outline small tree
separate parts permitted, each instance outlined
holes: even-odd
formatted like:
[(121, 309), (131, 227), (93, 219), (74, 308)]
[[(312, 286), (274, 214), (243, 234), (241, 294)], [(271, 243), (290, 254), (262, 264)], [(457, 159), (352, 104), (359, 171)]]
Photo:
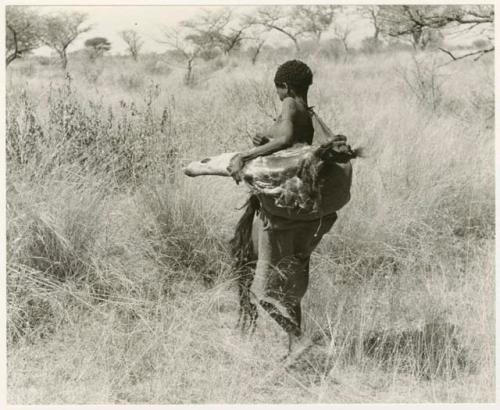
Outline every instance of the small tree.
[(106, 38), (102, 37), (96, 37), (86, 40), (84, 44), (87, 50), (89, 57), (91, 61), (95, 61), (99, 57), (100, 57), (107, 51), (111, 50), (111, 44)]
[(225, 54), (229, 54), (230, 52), (239, 48), (245, 38), (244, 33), (251, 26), (246, 22), (241, 22), (235, 19), (230, 8), (225, 8), (219, 11), (211, 11), (205, 10), (199, 15), (189, 20), (184, 21), (180, 24), (192, 31), (186, 37), (195, 44), (204, 49), (204, 53), (208, 55), (214, 55), (219, 50)]
[(184, 34), (178, 30), (165, 28), (163, 34), (163, 40), (158, 40), (159, 43), (167, 45), (175, 54), (185, 61), (186, 67), (185, 84), (189, 85), (192, 84), (193, 79), (192, 72), (195, 59), (199, 57), (202, 51), (199, 45), (193, 42), (188, 35)]
[(27, 53), (32, 51), (40, 46), (40, 19), (37, 13), (25, 6), (6, 6), (6, 65), (8, 66), (11, 62)]
[(372, 38), (373, 39), (369, 44), (376, 45), (379, 40), (379, 37), (382, 29), (380, 13), (380, 7), (376, 5), (366, 5), (364, 6), (360, 6), (358, 10), (361, 16), (369, 20), (372, 24), (374, 30)]
[(339, 40), (341, 42), (344, 49), (345, 55), (345, 60), (347, 60), (347, 57), (349, 53), (349, 44), (348, 39), (351, 33), (351, 29), (348, 24), (339, 24), (339, 23), (334, 25), (334, 30), (335, 38)]
[(250, 48), (251, 55), (251, 59), (252, 65), (255, 65), (257, 61), (257, 59), (266, 41), (267, 40), (263, 39), (261, 40), (257, 40), (257, 42), (255, 46)]
[(143, 45), (144, 44), (139, 35), (135, 30), (124, 30), (119, 33), (121, 37), (128, 46), (128, 51), (134, 60), (137, 61), (139, 53)]
[(45, 17), (43, 27), (43, 31), (41, 39), (43, 43), (55, 51), (60, 57), (62, 68), (66, 70), (68, 61), (67, 56), (67, 50), (70, 44), (72, 44), (78, 36), (90, 30), (91, 26), (82, 27), (82, 25), (87, 18), (85, 14), (74, 12), (74, 13), (53, 15)]

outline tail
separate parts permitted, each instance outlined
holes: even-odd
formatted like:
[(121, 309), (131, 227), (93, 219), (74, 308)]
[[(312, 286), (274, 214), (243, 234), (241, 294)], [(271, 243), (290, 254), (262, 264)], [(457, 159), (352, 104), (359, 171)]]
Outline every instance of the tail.
[(234, 259), (234, 267), (237, 275), (238, 281), (239, 301), (240, 305), (238, 325), (243, 333), (254, 332), (257, 315), (257, 307), (250, 301), (250, 289), (254, 278), (255, 260), (255, 253), (253, 248), (252, 235), (253, 221), (255, 214), (260, 207), (260, 202), (256, 196), (252, 194), (244, 206), (245, 210), (236, 226), (234, 237), (230, 241), (230, 246), (231, 254)]
[(235, 267), (238, 269), (252, 261), (254, 255), (254, 251), (252, 241), (252, 231), (254, 215), (260, 207), (260, 203), (258, 199), (255, 195), (251, 195), (245, 204), (245, 211), (236, 225), (234, 237), (229, 241), (231, 254), (235, 260)]

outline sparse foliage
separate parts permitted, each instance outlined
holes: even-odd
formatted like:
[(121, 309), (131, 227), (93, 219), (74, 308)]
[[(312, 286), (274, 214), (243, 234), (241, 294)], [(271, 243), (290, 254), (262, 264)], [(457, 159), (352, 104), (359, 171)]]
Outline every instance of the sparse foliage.
[(412, 64), (408, 67), (401, 67), (397, 69), (400, 76), (411, 93), (417, 98), (419, 102), (429, 107), (435, 112), (442, 100), (442, 75), (438, 71), (438, 66), (435, 59), (416, 58), (413, 54), (412, 59)]
[(494, 17), (494, 10), (492, 6), (438, 6), (426, 5), (420, 6), (398, 5), (385, 5), (379, 7), (379, 19), (381, 23), (384, 34), (393, 37), (403, 37), (409, 38), (414, 48), (424, 49), (428, 44), (433, 31), (442, 29), (446, 27), (461, 25), (467, 25), (470, 27), (475, 27), (482, 24), (492, 24)]
[(68, 61), (67, 54), (67, 49), (76, 39), (80, 35), (90, 30), (91, 26), (82, 26), (87, 18), (86, 14), (75, 12), (63, 14), (51, 15), (44, 18), (43, 31), (41, 39), (43, 43), (55, 51), (60, 57), (62, 68), (66, 70)]
[(297, 27), (290, 16), (289, 10), (284, 9), (282, 6), (263, 6), (258, 8), (254, 15), (248, 15), (245, 20), (248, 25), (258, 25), (264, 27), (268, 32), (273, 30), (281, 33), (293, 41), (295, 47), (297, 52), (300, 52), (299, 37), (304, 34), (304, 27)]
[(376, 5), (366, 5), (364, 6), (360, 6), (359, 10), (362, 17), (369, 19), (373, 26), (374, 30), (372, 38), (373, 38), (374, 42), (378, 41), (382, 29), (380, 19), (380, 7)]
[(301, 33), (311, 35), (319, 42), (323, 33), (330, 27), (340, 6), (334, 5), (299, 5), (293, 7), (290, 12), (291, 20)]
[(144, 43), (137, 32), (134, 30), (124, 30), (119, 33), (121, 37), (128, 47), (128, 51), (134, 60), (137, 61), (139, 53)]
[(228, 55), (230, 52), (239, 48), (245, 38), (244, 33), (249, 28), (250, 24), (240, 22), (235, 19), (230, 8), (225, 8), (220, 11), (213, 11), (203, 10), (202, 14), (181, 23), (182, 26), (190, 29), (191, 33), (186, 36), (186, 38), (201, 48), (206, 57), (210, 58), (215, 52), (220, 51)]
[(351, 33), (351, 29), (349, 25), (349, 24), (344, 23), (342, 24), (338, 23), (334, 25), (334, 29), (335, 37), (339, 40), (340, 40), (343, 46), (345, 54), (345, 58), (346, 60), (349, 53), (349, 37)]
[(185, 84), (190, 85), (193, 81), (193, 77), (192, 72), (195, 59), (199, 57), (203, 49), (197, 44), (186, 34), (178, 30), (165, 28), (163, 32), (163, 39), (157, 41), (168, 46), (173, 52), (175, 54), (186, 63)]
[(425, 32), (429, 29), (428, 25), (423, 23), (435, 12), (436, 7), (431, 5), (419, 6), (409, 6), (403, 5), (399, 6), (389, 5), (379, 6), (379, 16), (384, 34), (392, 37), (405, 38), (409, 40), (414, 48), (425, 48), (425, 43), (422, 41), (425, 36)]
[(24, 6), (6, 6), (6, 65), (28, 53), (40, 46), (40, 19), (37, 13), (33, 10)]

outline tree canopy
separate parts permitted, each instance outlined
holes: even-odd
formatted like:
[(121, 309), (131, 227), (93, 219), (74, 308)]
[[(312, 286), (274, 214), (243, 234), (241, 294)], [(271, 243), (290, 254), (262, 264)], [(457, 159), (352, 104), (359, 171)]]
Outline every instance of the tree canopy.
[(66, 69), (68, 60), (67, 57), (67, 49), (76, 39), (80, 35), (90, 30), (91, 26), (83, 26), (83, 24), (87, 18), (86, 14), (75, 12), (70, 13), (62, 13), (54, 15), (46, 16), (43, 21), (43, 27), (41, 35), (41, 41), (46, 45), (54, 50), (60, 56), (62, 67)]
[(21, 57), (30, 52), (36, 49), (40, 46), (40, 35), (41, 21), (37, 13), (31, 8), (23, 6), (6, 6), (6, 65), (8, 65), (17, 58)]
[(106, 38), (102, 37), (95, 37), (86, 40), (84, 44), (88, 51), (91, 62), (97, 59), (97, 58), (101, 56), (107, 51), (111, 50), (111, 44)]

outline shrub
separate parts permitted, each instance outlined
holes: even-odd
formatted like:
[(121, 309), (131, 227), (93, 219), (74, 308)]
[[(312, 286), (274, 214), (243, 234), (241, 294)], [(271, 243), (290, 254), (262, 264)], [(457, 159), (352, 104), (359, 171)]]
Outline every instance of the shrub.
[(427, 59), (426, 56), (419, 58), (412, 54), (410, 67), (400, 67), (397, 71), (404, 82), (409, 91), (416, 97), (418, 101), (428, 106), (435, 111), (441, 103), (442, 97), (442, 91), (441, 87), (442, 81), (442, 76), (438, 71), (435, 58)]
[(121, 73), (118, 78), (118, 83), (124, 90), (131, 91), (136, 91), (143, 88), (145, 80), (143, 74), (138, 72), (132, 72), (130, 73)]

